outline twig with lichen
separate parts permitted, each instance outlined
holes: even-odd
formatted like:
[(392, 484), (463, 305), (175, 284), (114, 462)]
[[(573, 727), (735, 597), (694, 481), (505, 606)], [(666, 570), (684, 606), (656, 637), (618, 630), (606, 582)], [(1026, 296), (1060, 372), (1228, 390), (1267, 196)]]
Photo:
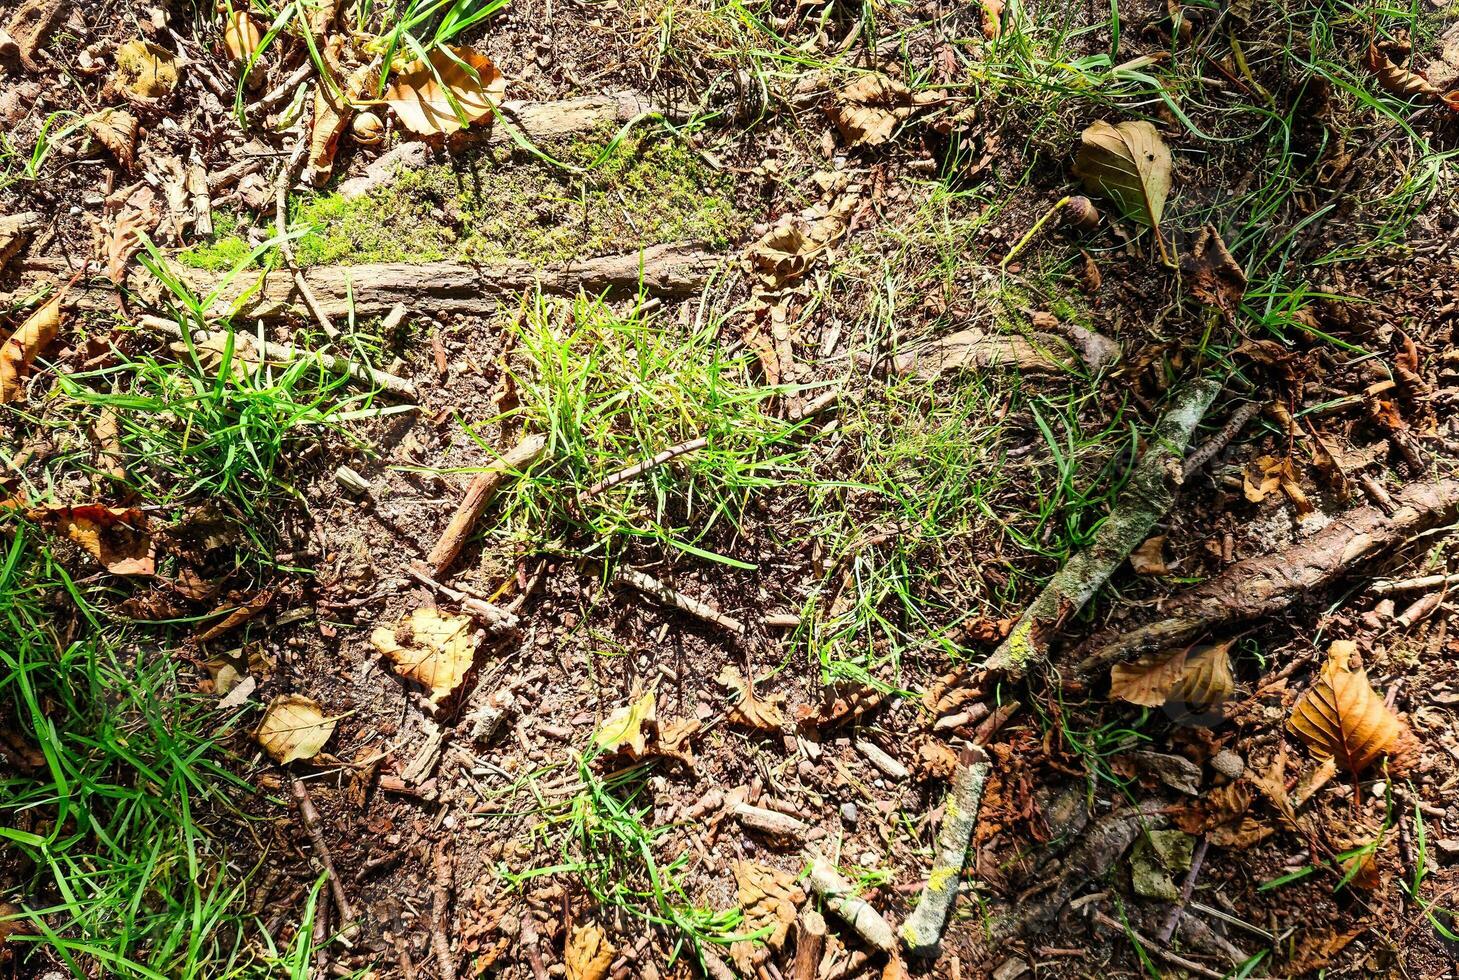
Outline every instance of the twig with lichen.
[(977, 824), (981, 800), (991, 765), (986, 754), (979, 748), (975, 748), (976, 757), (959, 766), (946, 802), (932, 869), (915, 909), (899, 930), (903, 942), (913, 955), (931, 957), (938, 956), (940, 942), (954, 907), (973, 832)]

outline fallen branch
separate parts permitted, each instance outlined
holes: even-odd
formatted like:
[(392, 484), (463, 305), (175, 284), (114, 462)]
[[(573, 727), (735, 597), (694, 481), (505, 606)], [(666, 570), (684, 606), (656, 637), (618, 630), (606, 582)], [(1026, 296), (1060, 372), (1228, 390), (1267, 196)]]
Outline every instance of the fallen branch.
[(497, 632), (509, 632), (518, 626), (518, 617), (505, 609), (474, 595), (446, 586), (433, 578), (417, 563), (410, 566), (406, 573), (422, 584), (428, 586), (459, 605), (462, 611), (480, 622), (490, 630)]
[(355, 913), (333, 864), (330, 851), (324, 839), (320, 817), (312, 802), (306, 785), (299, 777), (290, 777), (290, 791), (298, 810), (300, 818), (315, 854), (326, 874), (340, 918), (341, 930), (348, 937), (358, 928), (355, 924)]
[(437, 577), (442, 576), (450, 567), (471, 535), (478, 520), (500, 488), (527, 468), (541, 455), (546, 445), (546, 436), (533, 434), (525, 437), (488, 469), (475, 477), (445, 530), (429, 554), (427, 561)]
[(1276, 554), (1253, 557), (1236, 563), (1217, 576), (1181, 594), (1163, 606), (1158, 620), (1134, 629), (1124, 628), (1084, 645), (1089, 652), (1074, 671), (1084, 678), (1112, 663), (1189, 642), (1200, 634), (1279, 612), (1303, 596), (1336, 580), (1355, 564), (1392, 549), (1410, 535), (1452, 520), (1459, 507), (1459, 479), (1410, 484), (1395, 497), (1395, 508), (1390, 517), (1377, 507), (1356, 508), (1337, 518), (1315, 534)]
[(1402, 580), (1378, 580), (1372, 583), (1368, 591), (1377, 596), (1386, 596), (1416, 591), (1447, 588), (1451, 586), (1459, 585), (1459, 574), (1434, 574)]
[(665, 464), (673, 459), (705, 448), (708, 444), (707, 437), (696, 437), (664, 450), (654, 456), (613, 473), (586, 489), (582, 494), (581, 498), (589, 498), (637, 477), (642, 474)]
[(863, 940), (876, 949), (891, 954), (896, 948), (896, 938), (892, 927), (880, 913), (855, 893), (854, 887), (839, 874), (835, 867), (818, 854), (809, 854), (808, 858), (811, 865), (808, 882), (812, 890), (824, 900), (828, 909), (846, 922)]
[(978, 749), (975, 758), (959, 766), (946, 804), (932, 869), (915, 909), (901, 927), (901, 936), (910, 954), (935, 958), (939, 953), (940, 941), (952, 914), (973, 832), (976, 827), (983, 791), (991, 766), (985, 753)]
[[(415, 401), (419, 398), (414, 384), (406, 379), (336, 355), (309, 350), (292, 345), (265, 341), (260, 357), (272, 363), (285, 364), (307, 359), (315, 359), (328, 370), (338, 374), (346, 374), (362, 383), (376, 387), (409, 401)], [(181, 327), (176, 321), (149, 315), (142, 315), (135, 320), (141, 327), (179, 339), (184, 337)], [(193, 329), (188, 334), (196, 346), (224, 336), (228, 332)], [(246, 334), (235, 334), (242, 341), (257, 346), (257, 338)]]
[(1143, 936), (1131, 926), (1116, 920), (1101, 912), (1095, 911), (1093, 915), (1095, 921), (1101, 925), (1123, 933), (1145, 951), (1182, 969), (1213, 980), (1222, 980), (1231, 974), (1218, 972), (1177, 954)]
[(443, 844), (436, 849), (433, 862), (435, 878), (432, 891), (433, 895), (431, 929), (431, 942), (437, 962), (441, 980), (456, 980), (455, 961), (450, 949), (448, 910), (452, 885), (452, 863), (446, 852)]
[(742, 635), (747, 631), (745, 625), (735, 618), (720, 612), (707, 604), (692, 598), (668, 586), (657, 579), (635, 569), (623, 568), (618, 571), (617, 580), (633, 587), (670, 605), (705, 621)]
[(1127, 485), (1089, 547), (1070, 558), (1032, 603), (983, 667), (1019, 676), (1046, 656), (1049, 639), (1072, 616), (1079, 612), (1168, 510), (1175, 497), (1177, 483), (1172, 480), (1172, 470), (1177, 474), (1189, 439), (1222, 386), (1211, 379), (1199, 379), (1184, 385), (1150, 434), (1146, 450), (1136, 464)]
[(1192, 476), (1223, 450), (1248, 422), (1261, 411), (1262, 405), (1258, 402), (1246, 402), (1236, 408), (1222, 429), (1188, 455), (1183, 466), (1183, 478), (1188, 479)]

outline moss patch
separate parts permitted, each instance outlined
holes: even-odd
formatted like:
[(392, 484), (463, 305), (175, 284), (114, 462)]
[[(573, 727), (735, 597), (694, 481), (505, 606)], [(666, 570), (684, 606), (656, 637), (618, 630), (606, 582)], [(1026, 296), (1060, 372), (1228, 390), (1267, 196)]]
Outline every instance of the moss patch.
[[(498, 158), (486, 153), (402, 175), (391, 187), (350, 202), (333, 193), (301, 196), (291, 203), (292, 221), (310, 224), (312, 230), (294, 244), (300, 265), (519, 259), (541, 263), (620, 252), (673, 241), (692, 241), (723, 248), (745, 226), (729, 198), (730, 180), (708, 167), (690, 147), (669, 135), (627, 138), (603, 164), (582, 175), (534, 159)], [(187, 266), (209, 269), (229, 269), (248, 255), (248, 245), (230, 222), (208, 243), (185, 251), (179, 259)], [(577, 143), (557, 152), (558, 158), (582, 167), (594, 161), (607, 135)]]
[(235, 215), (225, 212), (215, 212), (213, 216), (214, 231), (207, 242), (193, 247), (179, 254), (178, 259), (185, 266), (210, 271), (226, 271), (236, 267), (247, 259), (251, 250), (249, 244), (238, 232), (239, 221)]

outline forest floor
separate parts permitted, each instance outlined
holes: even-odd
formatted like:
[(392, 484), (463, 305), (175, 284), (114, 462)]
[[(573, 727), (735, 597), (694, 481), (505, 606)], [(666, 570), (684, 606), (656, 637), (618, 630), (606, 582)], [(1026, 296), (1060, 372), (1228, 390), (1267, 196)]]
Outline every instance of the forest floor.
[(0, 0), (0, 876), (0, 977), (670, 978), (1454, 976), (1459, 960), (1459, 644), (1451, 589), (1459, 583), (1459, 276), (1453, 158), (1459, 149), (1459, 30), (1450, 6), (1307, 0), (1086, 3), (907, 0), (233, 0), (222, 3)]

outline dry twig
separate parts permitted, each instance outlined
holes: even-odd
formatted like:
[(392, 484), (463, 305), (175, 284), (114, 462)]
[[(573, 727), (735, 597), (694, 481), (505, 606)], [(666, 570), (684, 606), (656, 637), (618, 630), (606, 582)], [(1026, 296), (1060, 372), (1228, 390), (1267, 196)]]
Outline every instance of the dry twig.
[(427, 561), (438, 578), (448, 571), (472, 533), (478, 520), (500, 488), (527, 468), (541, 455), (546, 445), (546, 436), (533, 434), (524, 437), (518, 445), (499, 458), (491, 467), (476, 475), (442, 535), (430, 552)]
[(342, 928), (348, 936), (357, 928), (354, 924), (355, 914), (342, 882), (334, 867), (331, 854), (323, 835), (320, 817), (312, 802), (306, 784), (296, 776), (290, 776), (290, 791), (298, 809), (299, 814), (316, 856), (325, 871), (340, 916)]

